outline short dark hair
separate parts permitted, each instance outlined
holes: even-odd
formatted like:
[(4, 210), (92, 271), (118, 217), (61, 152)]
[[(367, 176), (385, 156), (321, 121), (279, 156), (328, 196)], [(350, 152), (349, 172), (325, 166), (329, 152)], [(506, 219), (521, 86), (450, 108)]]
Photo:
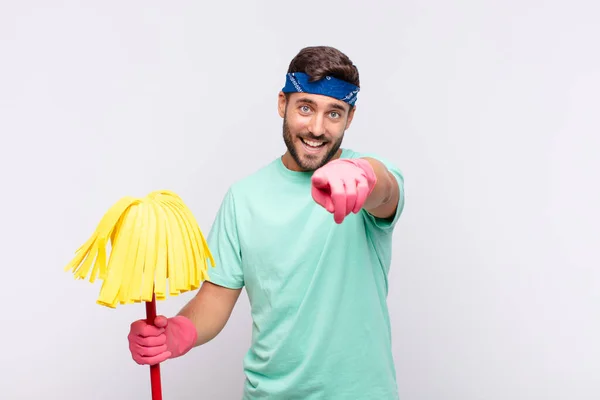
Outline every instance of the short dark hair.
[(291, 61), (288, 69), (288, 73), (297, 72), (303, 72), (310, 76), (310, 81), (314, 82), (327, 76), (331, 76), (348, 82), (360, 87), (359, 73), (357, 68), (349, 58), (349, 57), (337, 49), (329, 46), (310, 46), (302, 49)]

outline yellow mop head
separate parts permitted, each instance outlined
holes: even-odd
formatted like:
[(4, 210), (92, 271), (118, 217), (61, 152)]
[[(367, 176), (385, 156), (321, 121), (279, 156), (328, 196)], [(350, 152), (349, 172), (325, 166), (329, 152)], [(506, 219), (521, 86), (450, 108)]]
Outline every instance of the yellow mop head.
[[(91, 270), (89, 281), (93, 283), (97, 277), (103, 281), (97, 303), (114, 309), (119, 304), (126, 304), (153, 301), (153, 293), (157, 300), (165, 300), (167, 293), (167, 279), (169, 287), (168, 293), (172, 296), (199, 288), (201, 282), (209, 279), (207, 272), (207, 257), (214, 268), (214, 260), (203, 235), (192, 213), (185, 205), (179, 196), (169, 191), (156, 191), (141, 199), (127, 196), (121, 199), (108, 210), (87, 242), (77, 250), (74, 258), (65, 268), (65, 272), (72, 269), (76, 279), (86, 279)], [(111, 252), (107, 263), (105, 248), (110, 238)]]

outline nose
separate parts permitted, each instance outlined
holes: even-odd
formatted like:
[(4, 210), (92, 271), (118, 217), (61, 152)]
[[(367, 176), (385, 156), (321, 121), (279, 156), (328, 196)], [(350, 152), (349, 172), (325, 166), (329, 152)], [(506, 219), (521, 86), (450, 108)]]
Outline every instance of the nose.
[(321, 114), (315, 113), (311, 119), (310, 123), (308, 127), (309, 132), (316, 137), (317, 137), (325, 135), (325, 129), (324, 118)]

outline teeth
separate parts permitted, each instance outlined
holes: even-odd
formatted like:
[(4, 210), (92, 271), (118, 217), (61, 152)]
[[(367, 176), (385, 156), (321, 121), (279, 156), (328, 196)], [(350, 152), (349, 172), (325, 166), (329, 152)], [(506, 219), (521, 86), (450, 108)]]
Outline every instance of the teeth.
[(318, 147), (324, 144), (322, 143), (324, 142), (319, 142), (307, 140), (302, 139), (304, 142), (310, 146), (314, 147)]

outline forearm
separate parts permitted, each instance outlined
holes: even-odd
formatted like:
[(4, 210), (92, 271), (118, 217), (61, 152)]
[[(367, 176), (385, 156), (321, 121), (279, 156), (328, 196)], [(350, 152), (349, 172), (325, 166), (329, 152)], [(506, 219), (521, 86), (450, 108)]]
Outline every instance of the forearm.
[[(377, 181), (371, 193), (365, 202), (363, 208), (370, 212), (376, 212), (387, 205), (392, 205), (388, 209), (393, 208), (395, 211), (395, 205), (391, 203), (396, 199), (395, 203), (397, 203), (398, 186), (394, 178), (382, 162), (372, 158), (365, 158), (373, 168), (374, 171), (377, 178)], [(390, 212), (385, 212), (382, 214), (390, 214)]]
[(197, 335), (197, 339), (194, 346), (199, 346), (204, 344), (215, 338), (219, 334), (226, 324), (230, 316), (234, 306), (242, 289), (235, 290), (222, 287), (213, 284), (209, 282), (204, 282), (202, 286), (194, 298), (184, 306), (178, 315), (184, 316), (191, 320), (196, 327)]

